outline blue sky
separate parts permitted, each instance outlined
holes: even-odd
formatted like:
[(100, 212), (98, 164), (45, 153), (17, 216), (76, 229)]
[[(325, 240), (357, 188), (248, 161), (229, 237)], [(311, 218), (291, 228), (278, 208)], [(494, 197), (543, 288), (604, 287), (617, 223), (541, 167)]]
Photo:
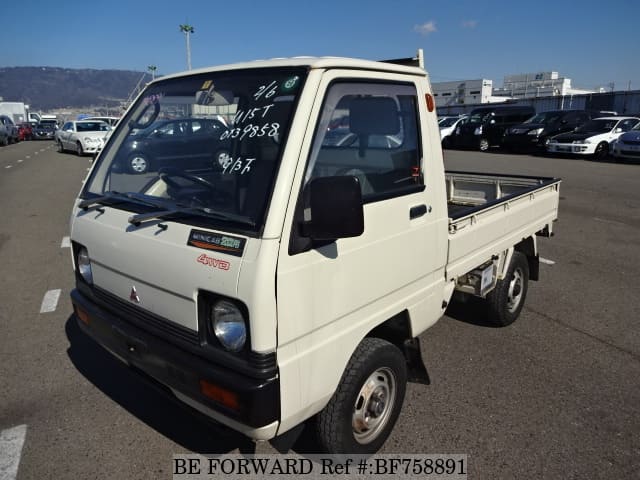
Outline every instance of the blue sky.
[(433, 82), (485, 78), (492, 79), (495, 86), (501, 86), (505, 75), (553, 70), (571, 79), (575, 88), (607, 87), (614, 81), (616, 89), (640, 89), (640, 63), (635, 45), (640, 24), (640, 0), (521, 1), (459, 0), (347, 0), (295, 1), (275, 0), (247, 1), (162, 0), (50, 1), (25, 1), (3, 1), (0, 35), (0, 67), (21, 66), (46, 66), (146, 71), (148, 65), (156, 65), (159, 75), (186, 70), (185, 36), (179, 31), (179, 24), (192, 24), (191, 51), (193, 68), (258, 59), (304, 55), (319, 56), (345, 56), (369, 59), (380, 59), (412, 56), (418, 48), (424, 48), (426, 65)]

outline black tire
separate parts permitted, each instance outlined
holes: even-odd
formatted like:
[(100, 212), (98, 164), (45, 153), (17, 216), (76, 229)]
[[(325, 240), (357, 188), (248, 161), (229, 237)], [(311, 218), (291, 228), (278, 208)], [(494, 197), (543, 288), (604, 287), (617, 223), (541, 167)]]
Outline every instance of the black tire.
[(609, 144), (606, 142), (600, 142), (596, 147), (596, 148), (593, 155), (594, 159), (598, 160), (602, 160), (606, 158), (608, 156), (609, 152)]
[(520, 252), (515, 251), (513, 255), (506, 275), (504, 279), (498, 281), (495, 289), (488, 294), (486, 298), (487, 307), (487, 317), (489, 322), (497, 326), (502, 327), (512, 324), (519, 316), (524, 305), (528, 289), (529, 271), (529, 267), (527, 257)]
[(64, 151), (65, 151), (62, 143), (59, 139), (56, 143), (57, 143), (57, 151), (60, 153), (64, 153)]
[(373, 454), (379, 450), (390, 434), (400, 413), (406, 390), (407, 373), (406, 360), (398, 348), (385, 340), (374, 338), (365, 338), (358, 346), (349, 361), (336, 391), (327, 405), (316, 417), (316, 432), (319, 445), (327, 454)]
[(443, 138), (441, 142), (442, 146), (443, 149), (447, 149), (451, 148), (451, 140), (449, 136), (447, 136)]
[(150, 165), (149, 160), (146, 154), (137, 152), (130, 155), (127, 160), (127, 167), (129, 171), (135, 174), (143, 174), (149, 171)]
[(479, 150), (485, 152), (489, 150), (489, 142), (486, 138), (482, 138), (479, 140), (479, 144), (478, 146)]
[(84, 154), (84, 152), (82, 146), (80, 142), (77, 142), (76, 145), (76, 154), (79, 156), (83, 156)]

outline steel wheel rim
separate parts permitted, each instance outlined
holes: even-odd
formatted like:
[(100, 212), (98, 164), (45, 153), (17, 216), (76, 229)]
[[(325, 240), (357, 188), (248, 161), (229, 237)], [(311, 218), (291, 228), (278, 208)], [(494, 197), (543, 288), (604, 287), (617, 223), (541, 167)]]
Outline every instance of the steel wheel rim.
[(514, 272), (511, 280), (509, 284), (508, 292), (507, 297), (507, 308), (509, 312), (513, 312), (517, 309), (521, 302), (524, 291), (524, 274), (521, 268), (517, 268)]
[(367, 444), (375, 440), (380, 434), (390, 419), (396, 399), (397, 391), (396, 376), (390, 368), (382, 367), (373, 372), (363, 384), (356, 398), (352, 418), (352, 427), (355, 440), (361, 444)]
[(130, 165), (132, 170), (138, 173), (141, 173), (145, 171), (147, 167), (147, 163), (144, 157), (138, 156), (134, 156), (130, 161)]

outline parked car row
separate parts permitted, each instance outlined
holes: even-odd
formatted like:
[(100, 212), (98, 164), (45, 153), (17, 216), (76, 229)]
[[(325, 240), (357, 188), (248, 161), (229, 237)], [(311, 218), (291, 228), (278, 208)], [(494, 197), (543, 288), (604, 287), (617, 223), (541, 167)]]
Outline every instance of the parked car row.
[(446, 117), (440, 120), (441, 140), (444, 148), (468, 148), (486, 151), (492, 147), (500, 147), (508, 151), (559, 154), (585, 155), (600, 159), (612, 154), (620, 157), (625, 155), (631, 158), (640, 158), (640, 117), (610, 115), (614, 113), (594, 110), (554, 110), (536, 114), (531, 106), (492, 105), (475, 108), (468, 116)]

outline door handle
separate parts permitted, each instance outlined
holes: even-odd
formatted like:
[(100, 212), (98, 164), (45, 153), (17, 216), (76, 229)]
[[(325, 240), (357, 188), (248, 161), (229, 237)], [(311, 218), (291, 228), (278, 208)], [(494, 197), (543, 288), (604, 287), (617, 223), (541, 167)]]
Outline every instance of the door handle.
[(423, 204), (421, 205), (415, 206), (410, 209), (410, 219), (413, 219), (418, 218), (422, 216), (431, 211), (431, 206), (427, 207), (427, 206)]

